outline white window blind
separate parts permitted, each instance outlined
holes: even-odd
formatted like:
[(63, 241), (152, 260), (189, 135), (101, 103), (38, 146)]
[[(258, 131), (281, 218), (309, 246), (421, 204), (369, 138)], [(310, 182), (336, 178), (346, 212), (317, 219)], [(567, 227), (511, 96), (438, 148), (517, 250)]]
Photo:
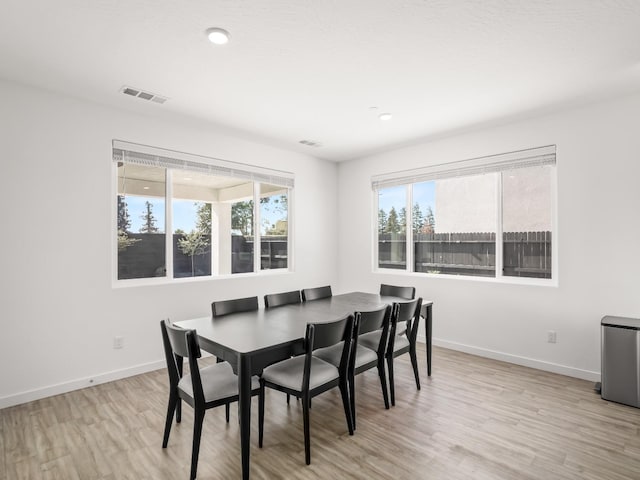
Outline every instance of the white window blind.
[(423, 168), (402, 171), (379, 175), (372, 177), (372, 186), (373, 190), (397, 186), (448, 178), (485, 174), (535, 166), (552, 165), (556, 164), (556, 145), (541, 147), (470, 159), (435, 165)]
[(294, 174), (289, 172), (233, 162), (225, 160), (152, 147), (113, 139), (113, 161), (149, 166), (186, 170), (215, 175), (246, 179), (251, 181), (292, 188), (294, 187)]

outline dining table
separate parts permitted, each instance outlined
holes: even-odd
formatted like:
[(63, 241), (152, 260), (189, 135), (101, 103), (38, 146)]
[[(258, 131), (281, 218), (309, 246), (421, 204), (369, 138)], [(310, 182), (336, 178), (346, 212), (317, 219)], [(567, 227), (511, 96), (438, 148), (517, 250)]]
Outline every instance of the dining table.
[[(322, 299), (268, 309), (264, 308), (252, 311), (235, 313), (215, 318), (210, 316), (174, 322), (180, 327), (186, 329), (195, 329), (202, 349), (231, 364), (238, 377), (240, 438), (241, 444), (242, 478), (246, 480), (250, 478), (251, 381), (251, 376), (260, 374), (265, 367), (303, 351), (303, 341), (307, 324), (329, 322), (343, 318), (358, 311), (370, 311), (395, 302), (408, 301), (402, 298), (362, 292), (350, 292)], [(427, 356), (427, 375), (431, 375), (432, 301), (423, 300), (421, 314), (425, 319), (425, 329)]]

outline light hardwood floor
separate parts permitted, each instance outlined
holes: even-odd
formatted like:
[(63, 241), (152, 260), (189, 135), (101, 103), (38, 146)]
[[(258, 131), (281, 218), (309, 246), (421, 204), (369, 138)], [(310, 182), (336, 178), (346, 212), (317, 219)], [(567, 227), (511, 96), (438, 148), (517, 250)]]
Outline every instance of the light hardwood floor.
[[(353, 437), (348, 436), (338, 390), (333, 390), (313, 399), (311, 415), (312, 465), (305, 466), (300, 404), (293, 400), (288, 407), (283, 393), (267, 391), (264, 449), (257, 449), (257, 398), (253, 402), (252, 473), (254, 479), (479, 479), (574, 479), (607, 480), (640, 479), (640, 410), (604, 401), (593, 390), (593, 383), (438, 348), (435, 348), (433, 377), (427, 379), (423, 347), (420, 358), (422, 390), (416, 391), (407, 354), (396, 360), (396, 407), (384, 410), (376, 370), (357, 376), (357, 431)], [(0, 410), (0, 480), (37, 479), (89, 480), (94, 479), (188, 479), (192, 433), (192, 409), (185, 405), (182, 424), (174, 425), (167, 450), (161, 447), (167, 392), (166, 372), (162, 370)], [(207, 411), (202, 439), (198, 479), (240, 479), (238, 423), (235, 408), (229, 425), (224, 421), (224, 407)]]

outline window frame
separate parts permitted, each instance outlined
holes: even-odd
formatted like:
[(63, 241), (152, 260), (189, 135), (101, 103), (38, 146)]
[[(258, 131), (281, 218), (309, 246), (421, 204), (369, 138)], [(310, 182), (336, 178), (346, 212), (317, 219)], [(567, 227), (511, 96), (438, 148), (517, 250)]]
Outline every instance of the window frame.
[[(113, 160), (111, 167), (111, 194), (109, 198), (111, 217), (111, 279), (113, 288), (187, 283), (256, 276), (288, 274), (294, 272), (294, 227), (293, 223), (294, 197), (294, 173), (287, 172), (213, 158), (189, 154), (117, 140), (113, 140), (112, 145)], [(182, 277), (174, 277), (173, 218), (173, 171), (179, 170), (179, 167), (161, 166), (165, 171), (165, 209), (163, 213), (165, 222), (165, 263), (166, 275), (162, 277), (151, 277), (122, 279), (118, 279), (118, 209), (116, 199), (118, 195), (118, 163), (115, 152), (124, 148), (130, 151), (147, 155), (166, 155), (183, 160), (196, 167), (200, 165), (204, 168), (232, 168), (234, 172), (248, 175), (247, 181), (252, 183), (253, 195), (253, 235), (254, 239), (253, 258), (254, 271), (250, 272), (236, 273), (215, 273), (213, 251), (211, 257), (212, 267), (210, 275)], [(262, 184), (280, 186), (287, 191), (287, 268), (262, 269), (260, 253), (261, 238), (260, 225), (260, 188)], [(218, 239), (222, 235), (231, 235), (231, 229), (227, 232), (219, 232)], [(278, 179), (279, 184), (261, 180)], [(224, 178), (224, 173), (212, 173)]]
[[(556, 145), (537, 148), (450, 163), (435, 165), (436, 169), (442, 172), (437, 174), (437, 179), (456, 178), (455, 174), (447, 176), (446, 171), (454, 171), (468, 163), (473, 164), (475, 168), (480, 168), (484, 163), (488, 164), (500, 157), (511, 158), (520, 156), (524, 152), (540, 150), (553, 151), (554, 161), (546, 164), (551, 165), (550, 176), (551, 242), (551, 278), (516, 277), (504, 275), (503, 202), (503, 189), (502, 174), (511, 169), (507, 160), (504, 169), (494, 169), (485, 173), (494, 175), (496, 184), (495, 197), (496, 207), (495, 276), (458, 275), (415, 271), (415, 250), (413, 244), (413, 185), (426, 180), (420, 180), (422, 174), (430, 169), (417, 169), (391, 173), (372, 178), (372, 266), (373, 273), (387, 275), (401, 275), (424, 278), (435, 278), (451, 280), (460, 280), (555, 287), (559, 285), (558, 234), (557, 193), (557, 162), (555, 157)], [(381, 187), (376, 185), (380, 178), (393, 181), (397, 179), (395, 185), (404, 185), (406, 202), (406, 269), (392, 269), (379, 266), (378, 216), (379, 210), (379, 190), (390, 187)], [(526, 168), (526, 166), (512, 168)]]

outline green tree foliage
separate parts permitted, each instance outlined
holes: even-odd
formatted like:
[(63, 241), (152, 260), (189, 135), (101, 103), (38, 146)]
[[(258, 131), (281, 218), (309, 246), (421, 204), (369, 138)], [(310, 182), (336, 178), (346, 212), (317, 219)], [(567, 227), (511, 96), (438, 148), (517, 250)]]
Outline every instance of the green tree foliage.
[(422, 229), (424, 224), (424, 220), (422, 212), (418, 203), (414, 203), (412, 211), (412, 229), (414, 233), (422, 233)]
[(211, 204), (204, 202), (196, 202), (195, 204), (197, 208), (196, 216), (197, 216), (196, 226), (196, 230), (202, 233), (205, 237), (211, 237), (212, 213)]
[(435, 231), (435, 217), (432, 210), (431, 206), (428, 206), (426, 211), (424, 223), (423, 230), (426, 233), (434, 233)]
[(399, 217), (399, 222), (398, 220), (399, 228), (399, 232), (403, 232), (402, 233), (406, 232), (407, 216), (407, 212), (405, 207), (400, 208)]
[(192, 276), (195, 276), (195, 256), (206, 253), (209, 242), (208, 238), (199, 231), (197, 230), (193, 230), (182, 237), (183, 238), (178, 239), (178, 247), (182, 253), (190, 257), (191, 259), (191, 270)]
[[(261, 212), (261, 221), (265, 235), (286, 235), (288, 232), (287, 222), (288, 218), (288, 198), (286, 194), (280, 194), (260, 198)], [(277, 214), (281, 219), (274, 224), (270, 223), (269, 217), (273, 217), (273, 214)]]
[(391, 207), (388, 217), (386, 226), (385, 233), (400, 233), (400, 225), (397, 212), (396, 213), (395, 207)]
[(152, 209), (153, 205), (147, 200), (145, 203), (145, 210), (141, 217), (143, 224), (138, 231), (141, 233), (158, 233), (159, 230), (156, 225), (156, 218), (154, 217)]
[(253, 234), (253, 200), (238, 202), (232, 204), (231, 215), (232, 230), (239, 230), (243, 236), (248, 236)]
[(126, 200), (124, 195), (118, 195), (117, 200), (117, 229), (118, 251), (120, 252), (125, 250), (130, 246), (140, 241), (140, 239), (134, 239), (129, 237), (129, 232), (131, 225)]
[(379, 209), (378, 216), (378, 233), (381, 234), (385, 233), (387, 226), (388, 218), (386, 213), (383, 209)]

